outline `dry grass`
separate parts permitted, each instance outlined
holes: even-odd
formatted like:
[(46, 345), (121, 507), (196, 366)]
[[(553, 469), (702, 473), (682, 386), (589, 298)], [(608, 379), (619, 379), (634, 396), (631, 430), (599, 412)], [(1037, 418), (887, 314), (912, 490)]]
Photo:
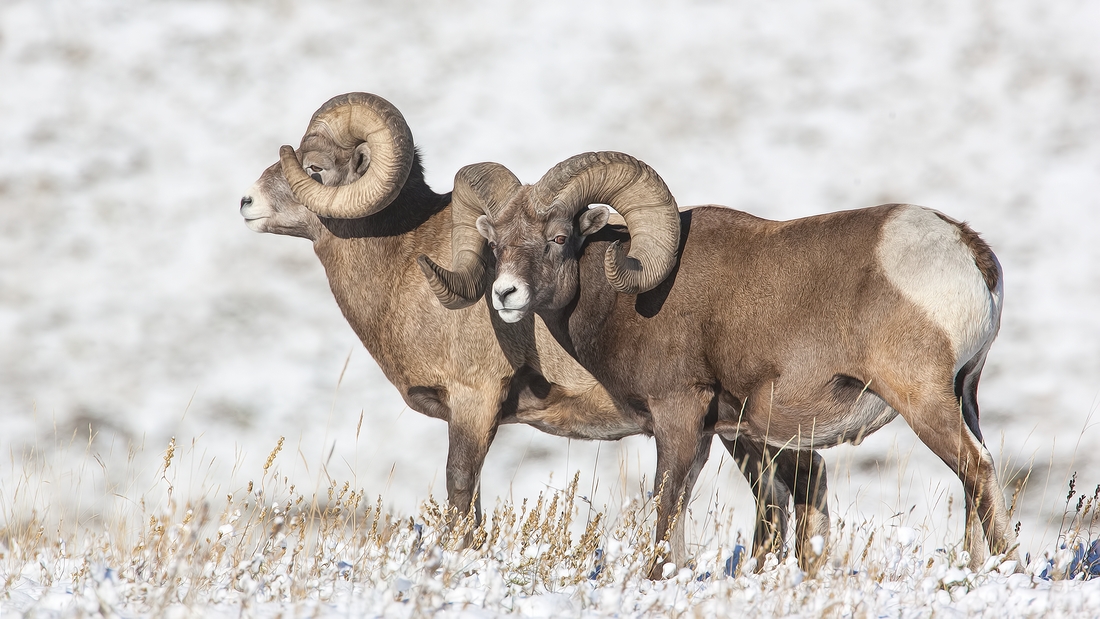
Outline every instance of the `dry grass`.
[[(1050, 579), (1080, 582), (1100, 572), (1097, 503), (1100, 491), (1079, 498), (1071, 481), (1057, 550), (1033, 561), (1027, 576), (994, 558), (976, 573), (964, 568), (969, 558), (960, 547), (942, 544), (922, 522), (907, 526), (835, 518), (829, 559), (816, 578), (806, 578), (791, 558), (770, 557), (755, 574), (729, 510), (716, 505), (706, 514), (701, 549), (691, 565), (674, 569), (663, 583), (645, 580), (649, 565), (668, 547), (651, 539), (656, 506), (643, 493), (613, 508), (593, 509), (577, 492), (578, 476), (566, 487), (518, 502), (498, 501), (479, 525), (471, 514), (457, 514), (430, 498), (412, 515), (387, 512), (382, 497), (369, 497), (349, 481), (334, 481), (307, 496), (279, 471), (280, 439), (254, 480), (235, 492), (185, 498), (177, 488), (180, 468), (185, 468), (174, 439), (166, 446), (149, 490), (118, 499), (116, 510), (88, 517), (67, 507), (21, 510), (19, 496), (29, 496), (30, 475), (3, 491), (16, 501), (7, 505), (0, 534), (0, 608), (47, 616), (281, 615), (304, 616), (338, 613), (416, 616), (478, 608), (491, 614), (560, 612), (629, 616), (711, 616), (717, 614), (839, 616), (898, 616), (973, 603), (990, 588), (1034, 602), (1056, 586)], [(1060, 598), (1064, 604), (1092, 603), (1085, 594)]]

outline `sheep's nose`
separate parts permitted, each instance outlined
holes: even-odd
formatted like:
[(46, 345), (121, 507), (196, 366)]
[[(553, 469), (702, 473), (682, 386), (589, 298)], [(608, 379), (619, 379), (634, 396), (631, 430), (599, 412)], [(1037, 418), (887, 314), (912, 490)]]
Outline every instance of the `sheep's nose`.
[(516, 286), (513, 285), (506, 288), (502, 288), (496, 291), (498, 298), (503, 302), (506, 298), (517, 290)]
[(250, 196), (246, 196), (241, 199), (240, 203), (241, 209), (249, 206), (253, 203), (253, 199)]

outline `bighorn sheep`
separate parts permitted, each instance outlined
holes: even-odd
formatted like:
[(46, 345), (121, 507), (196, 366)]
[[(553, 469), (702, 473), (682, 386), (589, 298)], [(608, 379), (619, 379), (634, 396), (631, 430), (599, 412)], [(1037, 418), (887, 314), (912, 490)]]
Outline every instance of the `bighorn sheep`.
[[(776, 486), (794, 493), (800, 564), (810, 568), (816, 561), (807, 544), (816, 535), (828, 537), (824, 466), (816, 449), (859, 440), (901, 414), (922, 441), (961, 478), (966, 492), (967, 547), (973, 564), (981, 565), (987, 549), (1015, 557), (1015, 545), (1001, 488), (978, 426), (977, 385), (988, 350), (999, 328), (1002, 299), (1001, 268), (989, 246), (966, 225), (923, 207), (894, 204), (780, 222), (765, 220), (732, 209), (709, 206), (680, 211), (664, 183), (648, 165), (618, 152), (580, 154), (555, 166), (533, 185), (521, 186), (502, 165), (488, 163), (464, 167), (455, 179), (474, 188), (475, 203), (454, 205), (455, 226), (476, 227), (483, 237), (452, 246), (455, 253), (481, 251), (486, 239), (497, 261), (490, 297), (502, 320), (513, 322), (538, 313), (559, 344), (595, 376), (617, 402), (657, 439), (659, 477), (667, 475), (658, 530), (667, 528), (677, 495), (686, 500), (705, 457), (709, 428), (727, 442), (742, 440), (765, 452), (779, 451)], [(608, 212), (608, 204), (624, 216), (629, 230), (607, 225)]]
[[(468, 277), (427, 284), (415, 258), (424, 252), (437, 260), (451, 255), (451, 245), (467, 246), (480, 237), (473, 225), (452, 227), (451, 194), (437, 195), (427, 186), (409, 128), (398, 110), (382, 98), (367, 93), (352, 93), (332, 98), (313, 115), (296, 154), (288, 145), (281, 150), (279, 162), (267, 168), (241, 201), (240, 212), (251, 230), (308, 238), (325, 268), (332, 292), (346, 319), (412, 410), (449, 421), (449, 447), (446, 476), (449, 502), (463, 513), (469, 509), (477, 487), (482, 463), (499, 423), (525, 423), (552, 434), (574, 438), (612, 440), (643, 432), (635, 417), (622, 413), (595, 379), (555, 343), (540, 321), (529, 318), (512, 324), (501, 321), (488, 307), (472, 307), (460, 296), (446, 295), (447, 286), (468, 292), (486, 286), (480, 274), (488, 254), (455, 251), (454, 268), (470, 273)], [(730, 444), (737, 459), (756, 462), (763, 456)], [(433, 291), (458, 312), (445, 310), (436, 300)], [(455, 187), (455, 197), (473, 190), (468, 184)], [(780, 497), (764, 508), (774, 511), (785, 497)]]
[[(509, 325), (479, 305), (452, 312), (440, 307), (416, 263), (418, 254), (450, 258), (452, 236), (462, 244), (477, 230), (451, 229), (451, 194), (437, 194), (427, 186), (409, 128), (398, 110), (376, 94), (352, 93), (332, 98), (313, 115), (296, 154), (290, 146), (281, 148), (280, 161), (265, 170), (241, 201), (240, 212), (251, 230), (308, 238), (325, 269), (334, 296), (347, 321), (411, 409), (449, 422), (449, 447), (446, 470), (449, 503), (465, 514), (475, 496), (483, 460), (500, 423), (526, 423), (553, 434), (577, 438), (614, 439), (637, 432), (594, 379), (556, 345), (534, 319)], [(476, 269), (482, 257), (477, 254), (461, 255), (456, 264)]]

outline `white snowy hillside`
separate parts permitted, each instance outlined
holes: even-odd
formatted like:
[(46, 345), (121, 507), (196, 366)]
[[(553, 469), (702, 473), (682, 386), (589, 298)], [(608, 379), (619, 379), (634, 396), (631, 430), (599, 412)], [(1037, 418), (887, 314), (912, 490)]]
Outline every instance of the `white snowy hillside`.
[[(297, 144), (312, 112), (333, 95), (350, 91), (375, 92), (399, 107), (411, 127), (434, 190), (448, 192), (461, 165), (498, 161), (529, 183), (565, 157), (593, 149), (626, 151), (656, 168), (683, 206), (715, 202), (776, 220), (895, 201), (922, 204), (969, 222), (995, 249), (1005, 271), (1005, 306), (1000, 337), (993, 346), (980, 389), (982, 429), (1010, 498), (1017, 481), (1028, 480), (1017, 506), (1022, 551), (1038, 555), (1055, 546), (1070, 476), (1090, 496), (1100, 470), (1100, 3), (1066, 0), (896, 2), (835, 0), (775, 3), (591, 1), (520, 3), (503, 0), (402, 1), (4, 0), (0, 5), (0, 499), (4, 519), (75, 509), (81, 523), (147, 489), (128, 484), (130, 471), (157, 467), (170, 440), (197, 465), (176, 481), (175, 496), (221, 496), (245, 488), (283, 435), (282, 471), (303, 486), (346, 482), (408, 514), (429, 495), (445, 498), (446, 425), (407, 409), (343, 319), (308, 241), (250, 232), (237, 211), (241, 195), (287, 144)], [(908, 518), (961, 540), (962, 486), (899, 419), (857, 447), (827, 449), (833, 517), (889, 523)], [(566, 484), (577, 470), (592, 502), (614, 504), (653, 478), (653, 441), (638, 438), (607, 444), (571, 442), (512, 425), (499, 432), (484, 470), (482, 496), (490, 507), (499, 496), (517, 501)], [(697, 490), (692, 516), (700, 521), (709, 504), (733, 509), (735, 530), (752, 539), (749, 489), (725, 454), (716, 448)]]

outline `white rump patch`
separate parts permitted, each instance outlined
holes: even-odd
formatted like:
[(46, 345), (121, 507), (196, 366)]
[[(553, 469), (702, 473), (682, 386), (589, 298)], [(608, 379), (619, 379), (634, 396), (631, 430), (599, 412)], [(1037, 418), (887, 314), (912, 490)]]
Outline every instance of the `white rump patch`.
[(999, 324), (1002, 290), (999, 281), (996, 291), (990, 293), (969, 248), (962, 240), (957, 228), (939, 217), (935, 211), (917, 206), (907, 205), (897, 209), (885, 225), (876, 251), (878, 259), (888, 280), (908, 299), (924, 309), (932, 321), (945, 331), (952, 345), (956, 360), (955, 373), (996, 335)]

